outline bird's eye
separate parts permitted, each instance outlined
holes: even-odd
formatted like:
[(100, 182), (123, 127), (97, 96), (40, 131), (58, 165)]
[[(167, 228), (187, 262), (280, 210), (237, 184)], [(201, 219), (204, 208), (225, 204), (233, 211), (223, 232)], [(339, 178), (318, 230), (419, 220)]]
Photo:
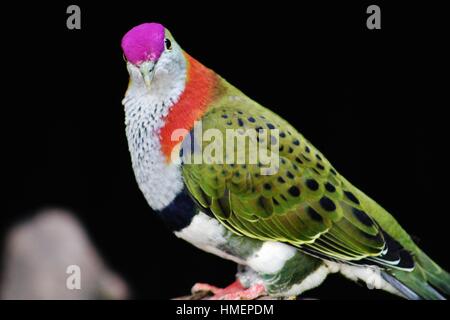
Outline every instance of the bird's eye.
[(167, 50), (171, 50), (172, 49), (172, 45), (170, 39), (166, 38), (165, 41), (165, 46)]

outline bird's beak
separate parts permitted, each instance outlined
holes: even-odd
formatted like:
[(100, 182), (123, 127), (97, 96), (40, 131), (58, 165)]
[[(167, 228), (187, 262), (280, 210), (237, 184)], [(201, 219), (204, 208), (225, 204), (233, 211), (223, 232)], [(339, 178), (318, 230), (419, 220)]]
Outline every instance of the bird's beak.
[(142, 63), (139, 67), (139, 69), (143, 78), (145, 84), (148, 90), (150, 90), (151, 86), (151, 83), (154, 76), (155, 70), (155, 62), (151, 61), (149, 61)]

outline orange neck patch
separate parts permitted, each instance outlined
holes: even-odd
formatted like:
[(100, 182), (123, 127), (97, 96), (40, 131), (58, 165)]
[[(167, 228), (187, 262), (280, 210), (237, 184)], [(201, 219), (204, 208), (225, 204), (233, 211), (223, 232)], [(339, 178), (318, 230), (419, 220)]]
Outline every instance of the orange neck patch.
[(181, 140), (175, 141), (171, 139), (172, 134), (175, 130), (184, 129), (189, 131), (193, 128), (194, 124), (205, 112), (213, 98), (217, 81), (217, 77), (213, 71), (207, 68), (191, 57), (187, 54), (185, 54), (187, 62), (187, 75), (185, 88), (177, 103), (172, 106), (165, 120), (165, 125), (161, 128), (160, 137), (162, 151), (169, 163), (172, 150)]

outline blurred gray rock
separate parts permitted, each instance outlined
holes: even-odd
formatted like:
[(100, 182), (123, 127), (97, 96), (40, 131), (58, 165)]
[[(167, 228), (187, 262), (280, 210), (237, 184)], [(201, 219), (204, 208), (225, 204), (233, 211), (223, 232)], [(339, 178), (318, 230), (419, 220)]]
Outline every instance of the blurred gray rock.
[[(30, 219), (14, 227), (7, 236), (0, 282), (0, 299), (126, 299), (129, 295), (129, 290), (126, 284), (122, 279), (107, 268), (89, 239), (82, 226), (69, 212), (54, 209), (40, 212)], [(66, 283), (71, 274), (65, 273), (70, 265), (80, 266), (80, 281), (81, 289), (68, 289)]]

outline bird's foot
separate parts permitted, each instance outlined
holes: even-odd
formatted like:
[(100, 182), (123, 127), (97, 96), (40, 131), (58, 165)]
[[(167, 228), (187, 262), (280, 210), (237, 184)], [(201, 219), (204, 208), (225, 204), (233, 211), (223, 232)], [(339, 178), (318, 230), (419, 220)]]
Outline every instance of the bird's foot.
[(221, 296), (217, 299), (214, 295), (211, 299), (212, 300), (254, 300), (258, 298), (267, 294), (265, 288), (262, 284), (255, 284), (248, 288), (243, 290), (230, 293)]
[(210, 292), (215, 295), (222, 295), (231, 293), (244, 290), (247, 288), (243, 287), (239, 280), (237, 280), (225, 288), (219, 288), (215, 286), (209, 284), (203, 283), (197, 283), (191, 288), (192, 293), (205, 292)]
[(214, 295), (208, 298), (210, 300), (253, 300), (266, 294), (265, 287), (261, 284), (256, 284), (248, 288), (246, 288), (241, 284), (239, 280), (237, 280), (225, 288), (219, 288), (208, 284), (202, 283), (198, 283), (194, 285), (192, 289), (192, 293), (205, 292), (210, 292)]

